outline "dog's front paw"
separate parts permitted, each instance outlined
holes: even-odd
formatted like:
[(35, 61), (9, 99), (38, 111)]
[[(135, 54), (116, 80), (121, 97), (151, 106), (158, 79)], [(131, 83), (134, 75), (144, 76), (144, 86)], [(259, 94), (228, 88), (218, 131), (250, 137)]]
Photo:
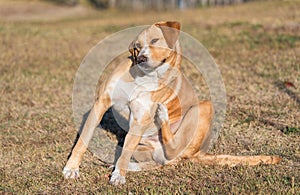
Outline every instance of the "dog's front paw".
[(115, 169), (112, 174), (110, 180), (110, 184), (117, 186), (118, 185), (127, 183), (126, 182), (126, 181), (125, 177), (121, 175), (118, 169)]
[(164, 122), (168, 122), (169, 120), (168, 111), (167, 107), (163, 104), (158, 104), (158, 106), (156, 114), (156, 120), (160, 125)]
[(64, 176), (65, 179), (75, 179), (79, 177), (79, 169), (74, 169), (66, 167), (65, 166), (62, 172)]

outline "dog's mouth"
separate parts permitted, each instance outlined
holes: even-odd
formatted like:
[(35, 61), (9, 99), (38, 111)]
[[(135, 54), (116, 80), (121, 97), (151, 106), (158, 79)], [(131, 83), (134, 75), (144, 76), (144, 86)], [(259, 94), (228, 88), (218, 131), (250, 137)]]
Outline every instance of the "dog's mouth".
[(155, 69), (155, 68), (149, 65), (148, 62), (142, 62), (137, 64), (138, 68), (144, 72), (144, 73), (148, 73), (154, 71)]
[(157, 62), (157, 65), (152, 66), (154, 65), (152, 64), (156, 64), (155, 62), (151, 62), (149, 61), (145, 62), (141, 62), (137, 64), (138, 68), (144, 72), (145, 73), (149, 73), (154, 71), (161, 66), (166, 62), (166, 59), (161, 60), (163, 61)]

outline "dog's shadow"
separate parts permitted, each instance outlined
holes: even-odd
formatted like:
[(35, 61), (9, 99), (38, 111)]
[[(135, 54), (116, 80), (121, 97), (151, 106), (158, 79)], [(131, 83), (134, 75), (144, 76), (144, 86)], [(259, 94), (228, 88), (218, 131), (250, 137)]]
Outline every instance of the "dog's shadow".
[[(126, 119), (111, 107), (105, 113), (101, 121), (95, 129), (94, 134), (88, 148), (94, 155), (98, 157), (100, 161), (109, 164), (115, 164), (121, 153), (125, 138), (127, 134), (129, 127), (129, 123), (127, 119)], [(77, 135), (74, 141), (72, 149), (74, 148), (81, 134), (85, 124), (91, 110), (85, 113), (82, 117), (81, 124)], [(68, 157), (68, 159), (71, 155), (71, 152)], [(111, 156), (114, 156), (112, 161)], [(106, 157), (105, 155), (112, 155)], [(111, 154), (113, 150), (114, 154)], [(106, 150), (111, 150), (109, 151), (104, 151)], [(107, 154), (102, 153), (104, 152)]]

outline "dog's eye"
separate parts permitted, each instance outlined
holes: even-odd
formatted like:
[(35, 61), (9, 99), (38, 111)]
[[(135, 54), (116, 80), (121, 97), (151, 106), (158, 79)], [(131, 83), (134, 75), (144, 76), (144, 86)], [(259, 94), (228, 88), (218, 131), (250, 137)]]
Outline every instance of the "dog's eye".
[(136, 43), (135, 45), (137, 49), (138, 47), (140, 49), (142, 47), (140, 43)]
[(156, 43), (159, 39), (157, 38), (153, 39), (152, 39), (150, 43), (152, 44)]

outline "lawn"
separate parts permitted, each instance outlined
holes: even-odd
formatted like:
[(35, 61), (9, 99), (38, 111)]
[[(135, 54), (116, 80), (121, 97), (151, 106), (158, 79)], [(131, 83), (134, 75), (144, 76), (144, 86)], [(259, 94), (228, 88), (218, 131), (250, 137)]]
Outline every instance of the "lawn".
[[(21, 1), (8, 1), (2, 0), (0, 4), (0, 125), (1, 138), (0, 192), (10, 194), (81, 194), (85, 193), (98, 194), (104, 193), (113, 194), (192, 194), (198, 193), (233, 194), (299, 194), (300, 190), (300, 36), (300, 1), (264, 1), (223, 7), (201, 8), (194, 10), (158, 12), (130, 12), (113, 10), (94, 11), (90, 7), (70, 8), (66, 7), (60, 8), (58, 14), (52, 11), (59, 7), (44, 2), (32, 1), (28, 4)], [(283, 159), (279, 165), (261, 165), (253, 167), (241, 166), (232, 167), (204, 166), (186, 161), (173, 165), (169, 165), (159, 169), (129, 173), (125, 186), (114, 187), (108, 183), (111, 169), (103, 164), (90, 151), (85, 154), (81, 167), (81, 177), (76, 180), (65, 180), (61, 173), (76, 136), (77, 130), (73, 121), (72, 108), (72, 93), (75, 74), (82, 60), (91, 48), (108, 35), (131, 26), (150, 24), (163, 20), (179, 20), (182, 24), (183, 30), (198, 39), (209, 51), (218, 65), (226, 87), (227, 99), (227, 107), (226, 118), (217, 141), (211, 151), (211, 153), (241, 155), (280, 155)]]

